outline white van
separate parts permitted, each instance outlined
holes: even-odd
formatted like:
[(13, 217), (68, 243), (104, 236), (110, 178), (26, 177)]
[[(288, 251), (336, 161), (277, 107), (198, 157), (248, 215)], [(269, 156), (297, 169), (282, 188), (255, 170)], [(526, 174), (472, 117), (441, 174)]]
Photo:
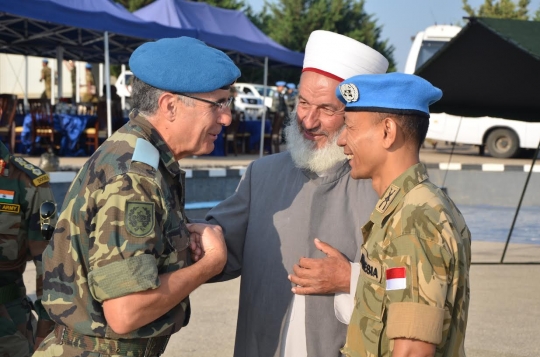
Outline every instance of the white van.
[[(536, 149), (540, 139), (540, 123), (533, 123), (489, 117), (483, 117), (475, 118), (455, 116), (444, 113), (432, 113), (427, 138), (429, 139), (475, 145), (479, 146), (481, 155), (486, 147), (492, 157), (508, 158), (517, 156), (524, 149)], [(408, 56), (404, 72), (412, 74), (457, 34), (462, 29), (456, 26), (442, 25), (435, 25), (427, 28), (416, 35)]]
[(273, 98), (278, 88), (274, 86), (266, 86), (266, 97), (264, 98), (264, 87), (262, 84), (240, 83), (235, 83), (234, 86), (237, 90), (238, 93), (242, 93), (248, 95), (254, 96), (260, 98), (262, 103), (263, 97), (264, 99), (264, 103), (269, 111), (272, 107)]

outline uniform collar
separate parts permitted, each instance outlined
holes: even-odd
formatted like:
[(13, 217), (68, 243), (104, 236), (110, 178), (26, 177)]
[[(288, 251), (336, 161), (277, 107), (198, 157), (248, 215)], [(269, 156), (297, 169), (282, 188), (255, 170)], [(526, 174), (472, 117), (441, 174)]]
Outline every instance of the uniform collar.
[(181, 173), (180, 167), (172, 152), (161, 136), (151, 123), (141, 114), (137, 110), (133, 110), (130, 114), (130, 124), (134, 129), (142, 134), (146, 140), (152, 144), (160, 152), (160, 160), (164, 165), (171, 175), (175, 176)]
[(427, 170), (424, 164), (419, 163), (410, 167), (397, 178), (392, 183), (385, 191), (377, 203), (374, 210), (371, 215), (370, 220), (376, 225), (381, 226), (385, 218), (394, 212), (395, 209), (402, 200), (406, 194), (419, 184), (428, 179), (428, 175)]

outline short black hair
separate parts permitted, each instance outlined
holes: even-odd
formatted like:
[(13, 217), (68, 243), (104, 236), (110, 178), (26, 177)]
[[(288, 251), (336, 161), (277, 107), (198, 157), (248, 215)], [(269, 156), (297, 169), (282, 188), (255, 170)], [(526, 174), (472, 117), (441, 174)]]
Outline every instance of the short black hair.
[(380, 113), (379, 121), (389, 117), (395, 120), (402, 130), (407, 141), (412, 141), (420, 150), (420, 148), (426, 137), (429, 125), (429, 118), (425, 116), (410, 114), (381, 113)]

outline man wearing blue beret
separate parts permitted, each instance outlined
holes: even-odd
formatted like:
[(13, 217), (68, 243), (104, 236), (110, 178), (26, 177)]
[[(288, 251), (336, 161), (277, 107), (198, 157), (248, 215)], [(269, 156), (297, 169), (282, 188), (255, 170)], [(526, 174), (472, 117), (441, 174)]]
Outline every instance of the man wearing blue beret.
[(345, 128), (338, 140), (349, 160), (352, 179), (372, 179), (372, 184), (380, 199), (370, 217), (370, 221), (362, 227), (364, 242), (361, 248), (361, 271), (356, 290), (356, 303), (348, 329), (346, 344), (341, 351), (349, 357), (368, 356), (372, 357), (429, 356), (446, 357), (465, 356), (464, 345), (469, 299), (469, 277), (471, 236), (463, 217), (450, 198), (429, 180), (426, 168), (419, 160), (419, 149), (426, 135), (429, 124), (429, 105), (440, 99), (443, 92), (418, 76), (397, 73), (392, 74), (355, 76), (342, 82), (336, 91), (338, 97), (345, 105)]
[(221, 271), (226, 261), (226, 249), (220, 227), (187, 223), (184, 210), (184, 173), (177, 162), (185, 157), (210, 153), (223, 126), (231, 124), (230, 86), (241, 74), (228, 56), (195, 39), (182, 37), (146, 43), (135, 50), (130, 59), (130, 67), (135, 76), (132, 93), (134, 110), (130, 115), (130, 121), (102, 144), (78, 173), (65, 199), (51, 244), (44, 253), (44, 282), (43, 305), (57, 326), (41, 345), (35, 356), (157, 356), (163, 353), (170, 335), (188, 323), (190, 314), (189, 293)]

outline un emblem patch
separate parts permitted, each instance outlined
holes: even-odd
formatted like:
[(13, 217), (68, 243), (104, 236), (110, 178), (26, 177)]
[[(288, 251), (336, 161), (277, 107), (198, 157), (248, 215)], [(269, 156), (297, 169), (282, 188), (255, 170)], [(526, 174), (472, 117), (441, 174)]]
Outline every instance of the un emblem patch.
[(126, 230), (135, 237), (144, 237), (153, 231), (155, 220), (155, 212), (154, 203), (129, 201), (126, 203), (125, 216), (125, 222)]
[(354, 84), (350, 83), (345, 83), (347, 84), (342, 84), (339, 88), (341, 94), (345, 100), (349, 103), (358, 101), (359, 95), (359, 93), (358, 89)]

